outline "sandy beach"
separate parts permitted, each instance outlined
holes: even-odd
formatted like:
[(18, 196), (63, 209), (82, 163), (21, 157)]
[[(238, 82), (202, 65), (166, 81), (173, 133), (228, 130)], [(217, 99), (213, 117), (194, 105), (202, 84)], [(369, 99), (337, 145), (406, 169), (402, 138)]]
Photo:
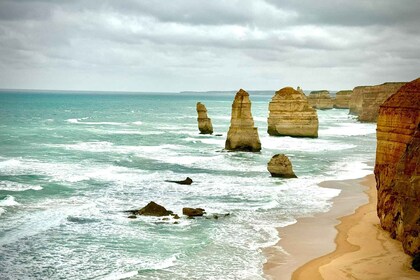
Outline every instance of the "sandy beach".
[(324, 182), (319, 185), (323, 187), (337, 188), (342, 190), (339, 196), (333, 199), (333, 206), (329, 212), (317, 214), (313, 217), (299, 219), (297, 223), (287, 227), (279, 229), (281, 239), (277, 245), (267, 249), (265, 252), (268, 260), (264, 267), (265, 274), (268, 279), (420, 279), (420, 273), (411, 269), (411, 258), (403, 253), (400, 243), (390, 238), (387, 233), (380, 228), (378, 219), (376, 215), (376, 193), (374, 176), (370, 175), (362, 179)]

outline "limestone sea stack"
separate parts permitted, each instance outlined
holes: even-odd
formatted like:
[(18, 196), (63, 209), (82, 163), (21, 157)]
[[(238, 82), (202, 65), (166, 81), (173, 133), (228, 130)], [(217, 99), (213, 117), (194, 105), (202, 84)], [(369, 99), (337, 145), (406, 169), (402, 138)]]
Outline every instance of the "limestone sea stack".
[(198, 102), (196, 106), (196, 108), (198, 115), (198, 119), (197, 117), (198, 123), (198, 129), (199, 127), (200, 134), (212, 134), (213, 132), (213, 128), (211, 120), (207, 115), (207, 110), (204, 104)]
[(272, 177), (293, 178), (297, 178), (297, 177), (293, 171), (292, 165), (289, 159), (286, 155), (282, 154), (275, 154), (268, 163), (267, 168), (270, 173)]
[(241, 88), (236, 94), (235, 98), (232, 105), (231, 124), (228, 132), (227, 139), (225, 143), (225, 150), (242, 151), (246, 151), (257, 152), (261, 150), (261, 144), (258, 133), (258, 129), (254, 127), (254, 123), (253, 118), (251, 112), (251, 104), (248, 93)]
[(318, 109), (332, 109), (334, 105), (333, 99), (331, 98), (330, 93), (326, 90), (323, 90), (319, 91), (311, 91), (307, 99), (309, 103), (313, 108)]
[(412, 255), (420, 252), (420, 78), (401, 87), (398, 92), (386, 100), (380, 107), (377, 128), (377, 145), (375, 171), (376, 184), (378, 192), (378, 202), (377, 209), (382, 228), (390, 232), (392, 237), (401, 241), (405, 252)]
[(336, 94), (336, 96), (334, 104), (334, 108), (341, 109), (349, 109), (349, 105), (350, 101), (353, 91), (351, 90), (341, 90), (343, 91), (338, 91)]
[(285, 87), (275, 93), (269, 105), (268, 130), (268, 134), (274, 136), (310, 137), (314, 138), (318, 137), (318, 118), (316, 110), (310, 106), (305, 95), (302, 93), (290, 87)]
[(349, 113), (358, 116), (358, 120), (362, 122), (376, 122), (378, 117), (379, 111), (379, 106), (389, 97), (393, 94), (397, 92), (406, 82), (393, 82), (391, 83), (385, 83), (380, 85), (370, 86), (359, 86), (354, 88), (349, 105), (350, 109)]

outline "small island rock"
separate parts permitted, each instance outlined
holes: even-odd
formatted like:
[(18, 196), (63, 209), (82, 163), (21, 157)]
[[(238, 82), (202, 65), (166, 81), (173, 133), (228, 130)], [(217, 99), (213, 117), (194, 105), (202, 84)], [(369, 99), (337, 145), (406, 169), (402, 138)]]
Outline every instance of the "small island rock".
[(297, 178), (297, 177), (293, 171), (292, 165), (289, 159), (286, 155), (282, 154), (277, 154), (272, 157), (267, 166), (267, 168), (270, 173), (272, 177), (293, 178)]
[[(124, 211), (130, 213), (133, 215), (155, 216), (167, 216), (172, 214), (173, 212), (166, 209), (162, 206), (152, 201), (151, 201), (144, 207), (140, 209), (136, 210), (132, 210)], [(130, 218), (134, 218), (132, 217), (130, 216)]]
[(205, 210), (201, 208), (184, 208), (182, 209), (183, 215), (190, 217), (203, 216), (205, 212)]

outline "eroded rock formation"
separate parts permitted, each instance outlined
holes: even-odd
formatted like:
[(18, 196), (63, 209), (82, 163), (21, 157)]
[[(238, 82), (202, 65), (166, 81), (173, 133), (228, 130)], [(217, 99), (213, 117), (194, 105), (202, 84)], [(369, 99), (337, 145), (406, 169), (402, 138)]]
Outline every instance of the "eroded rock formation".
[(212, 134), (213, 132), (213, 128), (211, 120), (207, 115), (207, 110), (204, 104), (198, 102), (196, 106), (196, 108), (198, 115), (197, 122), (198, 120), (198, 127), (201, 135), (202, 134)]
[(341, 109), (349, 109), (349, 105), (350, 101), (353, 91), (351, 90), (342, 90), (344, 91), (339, 91), (336, 93), (336, 97), (334, 103), (334, 108)]
[(377, 209), (381, 224), (384, 229), (390, 232), (392, 237), (402, 241), (403, 247), (406, 253), (413, 255), (420, 252), (420, 78), (403, 86), (380, 106), (377, 130), (377, 147), (375, 169), (375, 174), (378, 193), (378, 204)]
[(376, 122), (378, 116), (379, 110), (379, 106), (389, 97), (396, 92), (406, 83), (402, 82), (397, 83), (385, 83), (380, 85), (370, 86), (358, 86), (353, 89), (353, 93), (350, 100), (350, 114), (357, 115), (359, 121), (366, 122)]
[(308, 102), (306, 96), (302, 93), (290, 87), (285, 87), (275, 93), (269, 105), (268, 130), (268, 134), (274, 136), (314, 137), (313, 138), (318, 137), (318, 118), (316, 110), (311, 107)]
[[(144, 207), (140, 209), (136, 210), (132, 210), (124, 211), (130, 213), (133, 215), (155, 216), (168, 216), (172, 214), (173, 214), (173, 212), (168, 210), (164, 207), (152, 201), (151, 201)], [(135, 218), (132, 216), (130, 216), (130, 218)]]
[(261, 144), (258, 133), (258, 129), (254, 127), (254, 123), (253, 118), (251, 112), (251, 104), (248, 93), (241, 88), (236, 94), (232, 107), (231, 124), (228, 132), (227, 139), (225, 143), (225, 149), (227, 150), (248, 151), (257, 152), (261, 150)]
[(270, 173), (272, 177), (293, 178), (297, 178), (293, 170), (292, 165), (289, 159), (286, 155), (282, 154), (275, 154), (268, 163), (267, 168)]
[(332, 109), (334, 104), (329, 92), (326, 90), (323, 90), (319, 91), (311, 91), (307, 99), (308, 99), (309, 104), (314, 108), (319, 109)]

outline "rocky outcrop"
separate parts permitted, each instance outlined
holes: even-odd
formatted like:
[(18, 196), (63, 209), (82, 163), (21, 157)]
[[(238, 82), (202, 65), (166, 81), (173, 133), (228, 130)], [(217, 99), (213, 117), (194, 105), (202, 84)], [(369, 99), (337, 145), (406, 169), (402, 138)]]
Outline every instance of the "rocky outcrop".
[(207, 110), (204, 104), (198, 102), (196, 106), (196, 108), (198, 115), (197, 122), (198, 120), (198, 127), (201, 135), (202, 134), (212, 134), (213, 132), (213, 128), (211, 120), (207, 115)]
[(231, 124), (228, 132), (227, 139), (225, 143), (225, 150), (244, 151), (248, 151), (257, 152), (261, 150), (261, 144), (258, 133), (258, 129), (254, 127), (254, 123), (253, 118), (251, 112), (251, 104), (248, 93), (241, 88), (236, 94), (232, 107)]
[(132, 210), (124, 211), (132, 214), (129, 218), (134, 218), (134, 216), (133, 215), (155, 216), (168, 216), (172, 214), (173, 214), (173, 212), (165, 209), (164, 207), (152, 201), (151, 201), (144, 207), (138, 210)]
[(165, 182), (169, 182), (183, 185), (190, 185), (194, 182), (193, 181), (190, 177), (188, 177), (184, 180), (178, 181), (169, 180), (165, 180)]
[(323, 90), (319, 91), (311, 91), (307, 99), (309, 103), (313, 108), (318, 109), (332, 109), (334, 105), (333, 100), (330, 95), (330, 93), (326, 90)]
[(304, 93), (303, 89), (299, 86), (297, 87), (297, 91), (303, 94), (304, 94)]
[(285, 136), (306, 137), (310, 137), (314, 138), (318, 137), (318, 118), (316, 110), (311, 107), (308, 102), (306, 96), (302, 93), (290, 87), (285, 87), (275, 93), (269, 105), (268, 130), (268, 134), (274, 136)]
[(349, 105), (350, 101), (353, 91), (351, 90), (342, 90), (344, 91), (339, 91), (336, 93), (336, 97), (334, 101), (334, 108), (341, 109), (349, 109)]
[(384, 229), (390, 232), (392, 237), (402, 241), (403, 247), (406, 253), (413, 255), (420, 252), (420, 135), (420, 78), (401, 87), (398, 92), (386, 100), (380, 107), (377, 128), (377, 147), (375, 169), (375, 175), (378, 193), (378, 201), (377, 210), (381, 225)]
[(267, 168), (270, 173), (272, 177), (293, 178), (297, 178), (297, 177), (293, 171), (292, 165), (288, 157), (283, 154), (275, 154), (268, 163)]
[(202, 216), (205, 214), (205, 209), (199, 208), (183, 208), (182, 210), (183, 214), (189, 217), (193, 217)]
[(358, 120), (364, 122), (376, 122), (378, 117), (379, 109), (380, 105), (389, 97), (396, 92), (406, 83), (402, 82), (396, 83), (385, 83), (380, 85), (370, 86), (361, 86), (353, 88), (353, 93), (350, 100), (350, 109), (349, 113), (358, 116)]

